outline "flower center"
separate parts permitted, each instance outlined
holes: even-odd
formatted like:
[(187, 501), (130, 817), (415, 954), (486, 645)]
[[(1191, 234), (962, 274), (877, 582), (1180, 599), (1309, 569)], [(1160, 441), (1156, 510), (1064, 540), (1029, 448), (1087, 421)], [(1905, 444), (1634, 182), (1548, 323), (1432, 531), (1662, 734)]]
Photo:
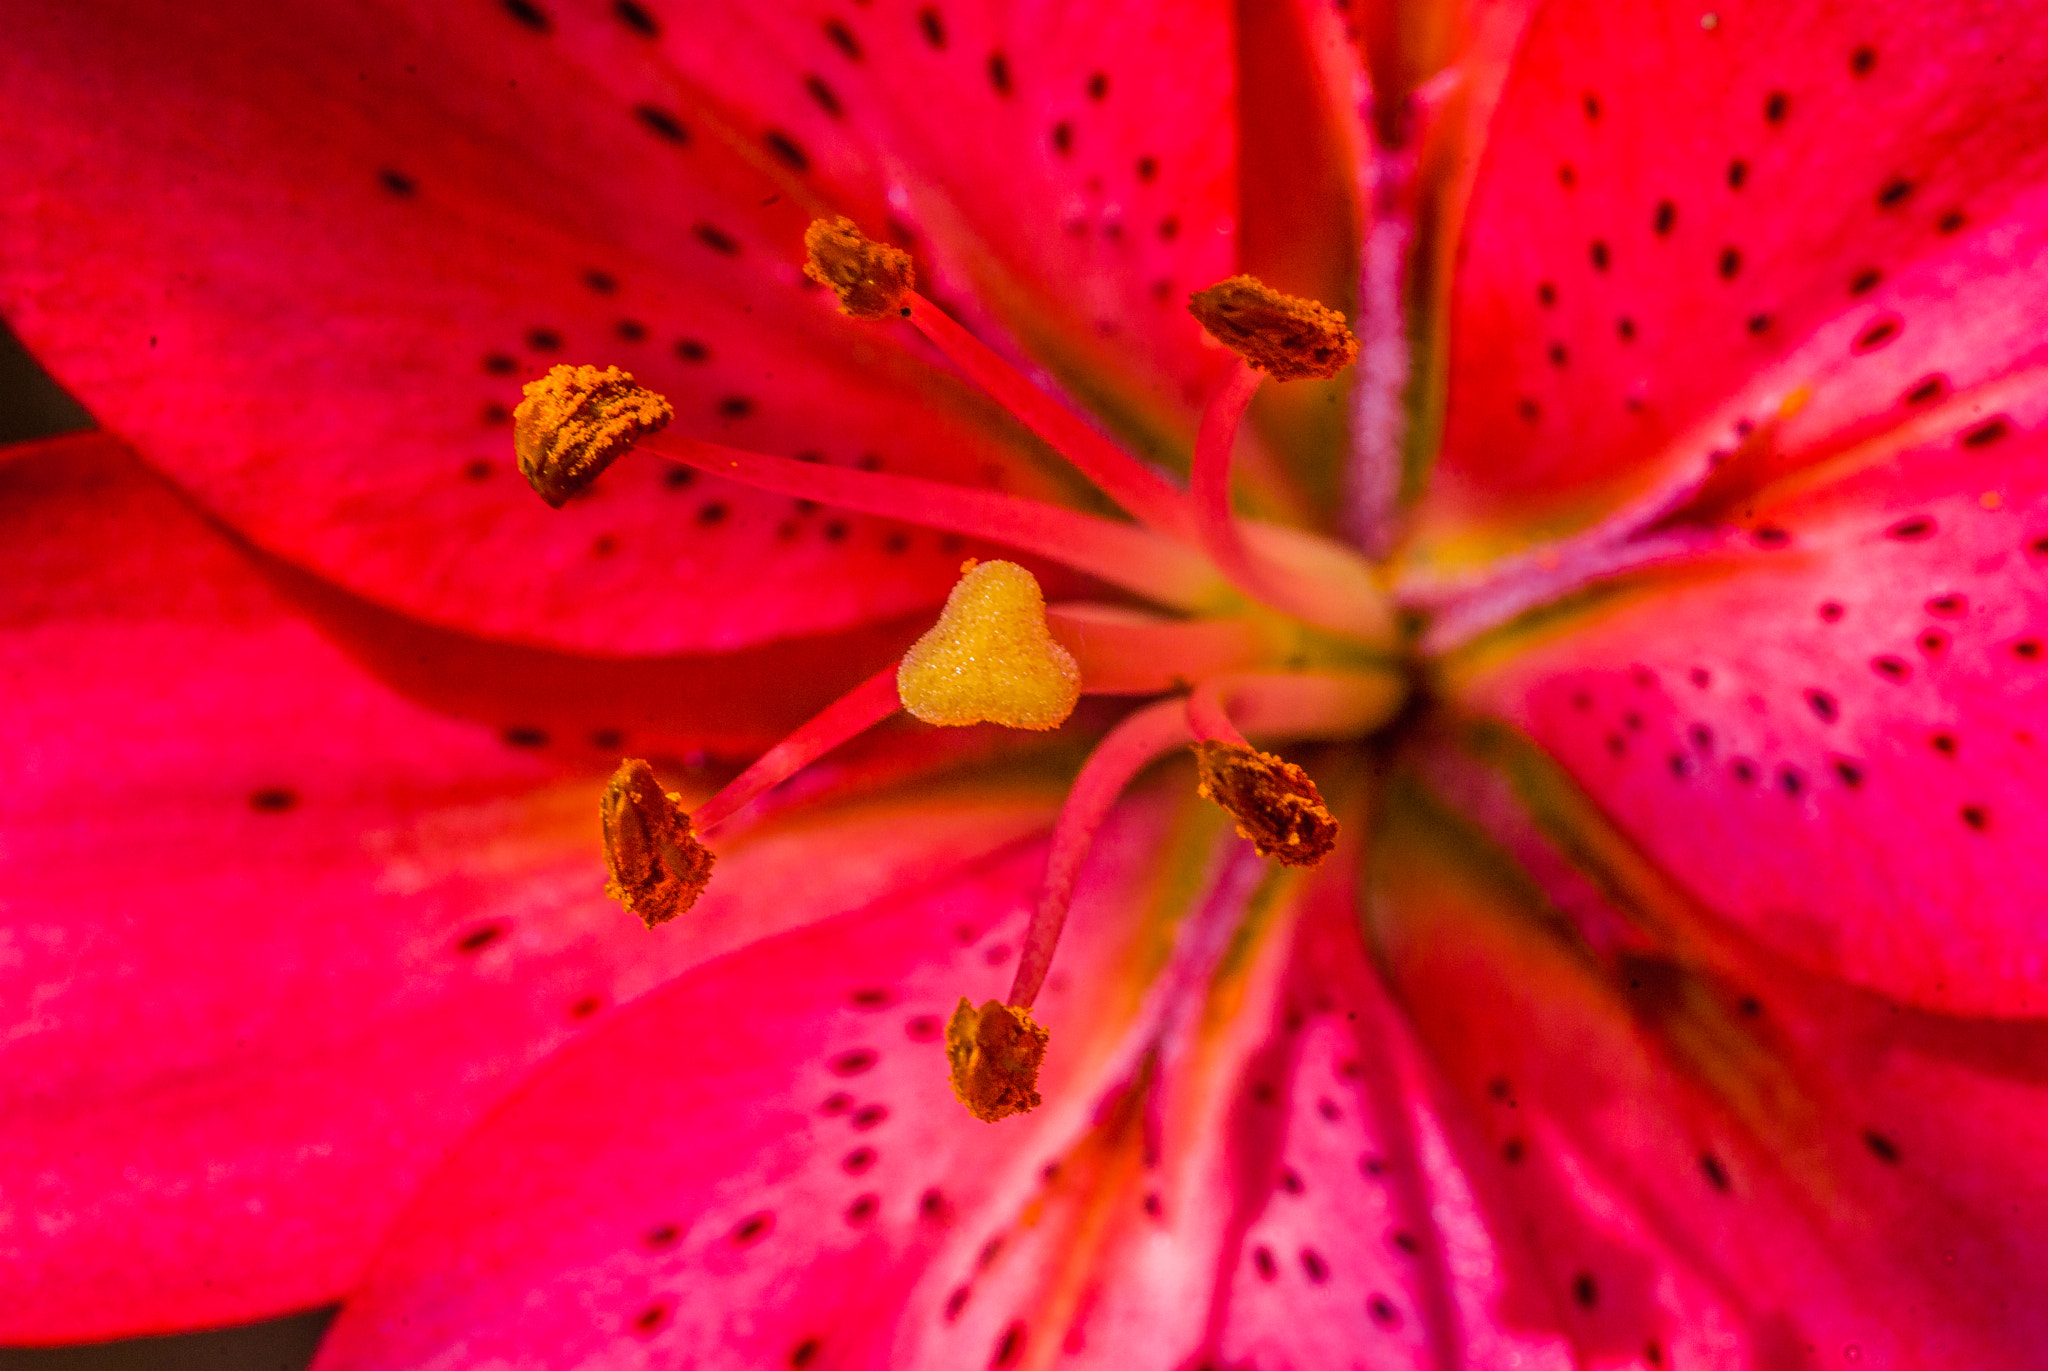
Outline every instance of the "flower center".
[(611, 893), (652, 927), (686, 913), (711, 877), (713, 855), (700, 839), (824, 753), (902, 710), (927, 724), (1052, 729), (1066, 722), (1080, 693), (1162, 697), (1135, 709), (1105, 735), (1081, 768), (1054, 825), (1048, 864), (1008, 998), (974, 1007), (964, 998), (946, 1031), (953, 1089), (973, 1114), (991, 1121), (1033, 1108), (1047, 1036), (1029, 1012), (1048, 972), (1091, 839), (1127, 785), (1153, 761), (1188, 746), (1197, 753), (1200, 794), (1225, 808), (1262, 859), (1313, 867), (1335, 846), (1337, 823), (1304, 770), (1248, 742), (1359, 738), (1393, 719), (1406, 694), (1389, 599), (1373, 567), (1350, 549), (1311, 534), (1242, 518), (1231, 505), (1231, 454), (1247, 406), (1263, 381), (1334, 376), (1359, 349), (1340, 314), (1240, 275), (1193, 296), (1190, 311), (1239, 358), (1205, 406), (1186, 489), (1122, 451), (916, 292), (912, 259), (842, 219), (814, 221), (805, 237), (807, 275), (833, 290), (845, 315), (870, 322), (906, 321), (1133, 517), (1129, 522), (941, 482), (825, 467), (665, 434), (670, 406), (615, 368), (560, 366), (529, 386), (514, 416), (521, 469), (548, 503), (559, 506), (632, 446), (766, 490), (978, 537), (1078, 570), (1131, 594), (1140, 605), (1046, 604), (1036, 578), (1014, 561), (968, 562), (937, 622), (891, 670), (878, 673), (782, 740), (691, 814), (660, 787), (646, 761), (622, 762), (602, 807)]

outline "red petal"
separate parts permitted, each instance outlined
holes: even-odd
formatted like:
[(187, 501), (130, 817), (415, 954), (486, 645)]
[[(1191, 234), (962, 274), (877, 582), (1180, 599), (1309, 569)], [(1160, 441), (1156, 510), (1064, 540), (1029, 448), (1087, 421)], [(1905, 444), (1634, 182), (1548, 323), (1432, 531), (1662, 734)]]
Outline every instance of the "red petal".
[[(801, 229), (841, 188), (817, 189), (766, 154), (725, 141), (735, 115), (663, 64), (608, 4), (580, 18), (522, 3), (442, 15), (345, 12), (331, 6), (50, 13), (14, 32), (0, 81), (41, 132), (0, 173), (0, 309), (86, 404), (260, 545), (365, 597), (432, 622), (540, 645), (637, 653), (721, 650), (890, 619), (941, 599), (962, 555), (958, 541), (872, 519), (815, 511), (703, 477), (679, 487), (651, 461), (628, 461), (563, 514), (546, 510), (512, 473), (507, 415), (521, 379), (560, 359), (618, 362), (676, 402), (682, 427), (752, 447), (1049, 494), (1042, 453), (987, 404), (910, 351), (905, 329), (856, 326), (798, 283)], [(663, 136), (651, 108), (686, 122), (688, 146)]]
[(687, 938), (653, 937), (604, 899), (595, 818), (600, 781), (506, 744), (495, 728), (451, 721), (395, 695), (307, 627), (252, 568), (130, 462), (87, 454), (76, 440), (45, 458), (17, 457), (0, 470), (10, 570), (0, 601), (0, 673), (8, 694), (0, 807), (10, 865), (1, 1000), (18, 1007), (0, 1064), (0, 1264), (37, 1297), (0, 1306), (0, 1343), (78, 1339), (242, 1320), (336, 1298), (357, 1280), (374, 1242), (427, 1168), (540, 1056), (689, 963), (976, 855), (1044, 821), (1041, 797), (979, 793), (936, 813), (884, 801), (763, 829), (728, 854)]
[(1760, 422), (1790, 389), (1812, 385), (1814, 436), (1893, 411), (1921, 379), (1938, 372), (1960, 387), (2042, 352), (2036, 318), (2048, 293), (2037, 263), (2048, 210), (2020, 198), (2042, 179), (2048, 40), (2022, 9), (1993, 6), (1964, 17), (1911, 5), (1744, 4), (1684, 7), (1548, 5), (1530, 25), (1496, 116), (1470, 207), (1455, 293), (1448, 418), (1434, 515), (1447, 535), (1462, 521), (1513, 521), (1517, 529), (1580, 523), (1662, 474), (1699, 466), (1739, 418)]
[[(2040, 1068), (2043, 1028), (1929, 1015), (1747, 953), (1714, 968), (1634, 923), (1635, 948), (1623, 951), (1564, 921), (1472, 834), (1413, 807), (1392, 821), (1373, 918), (1389, 971), (1449, 1089), (1454, 1138), (1513, 1273), (1501, 1310), (1509, 1321), (1556, 1330), (1585, 1362), (1638, 1356), (1652, 1364), (1791, 1368), (1848, 1360), (1895, 1367), (1986, 1365), (2029, 1360), (2045, 1329), (2037, 1287), (2048, 1195), (2034, 1162), (2048, 1136), (2048, 1082)], [(1577, 910), (1592, 904), (1617, 926), (1631, 920), (1580, 878), (1576, 892), (1546, 879), (1546, 892)]]
[(2048, 936), (2035, 905), (2048, 874), (2036, 835), (2048, 830), (2048, 801), (2036, 779), (2048, 707), (2048, 480), (2042, 477), (2048, 395), (2021, 396), (1995, 420), (1965, 402), (1916, 447), (1840, 484), (1760, 512), (1757, 542), (1702, 578), (1643, 590), (1479, 676), (1470, 692), (1548, 748), (1631, 838), (1706, 906), (1803, 964), (1929, 1007), (1990, 1015), (2048, 1013)]

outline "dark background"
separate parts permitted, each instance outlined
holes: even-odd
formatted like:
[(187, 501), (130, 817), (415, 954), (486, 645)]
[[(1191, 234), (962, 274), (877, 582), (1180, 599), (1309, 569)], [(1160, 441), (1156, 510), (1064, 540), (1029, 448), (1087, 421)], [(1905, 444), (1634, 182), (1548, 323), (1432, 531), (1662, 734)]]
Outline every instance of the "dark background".
[[(334, 1312), (326, 1309), (250, 1326), (173, 1337), (147, 1338), (102, 1345), (46, 1349), (0, 1349), (0, 1371), (304, 1371)], [(0, 444), (29, 440), (93, 426), (89, 414), (46, 375), (0, 321)], [(15, 1288), (0, 1298), (34, 1300), (34, 1290)]]

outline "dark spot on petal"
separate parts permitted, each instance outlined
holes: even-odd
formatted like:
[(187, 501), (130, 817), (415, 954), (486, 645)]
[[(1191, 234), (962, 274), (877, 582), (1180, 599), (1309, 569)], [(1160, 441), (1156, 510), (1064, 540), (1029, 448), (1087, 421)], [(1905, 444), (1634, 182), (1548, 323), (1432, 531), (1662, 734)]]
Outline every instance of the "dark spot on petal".
[(502, 730), (503, 741), (511, 746), (532, 749), (545, 748), (549, 742), (549, 734), (541, 728), (530, 726), (511, 726)]
[(1277, 1263), (1271, 1250), (1263, 1245), (1253, 1249), (1252, 1256), (1253, 1265), (1260, 1278), (1269, 1282), (1275, 1279), (1278, 1273)]
[(1838, 602), (1832, 601), (1822, 602), (1818, 609), (1818, 614), (1823, 622), (1831, 624), (1838, 622), (1842, 619), (1845, 613), (1845, 607)]
[(803, 84), (806, 90), (814, 101), (827, 116), (836, 119), (843, 117), (843, 107), (836, 93), (823, 78), (815, 74), (806, 74)]
[(1139, 156), (1135, 164), (1135, 173), (1140, 181), (1149, 182), (1156, 178), (1159, 168), (1158, 160), (1150, 155)]
[(496, 375), (508, 375), (516, 371), (518, 365), (516, 359), (506, 353), (493, 353), (485, 355), (482, 361), (483, 368), (486, 373)]
[(1738, 757), (1731, 760), (1731, 771), (1738, 782), (1746, 785), (1754, 783), (1758, 775), (1756, 765), (1747, 758)]
[(585, 285), (592, 290), (601, 294), (610, 294), (616, 292), (618, 285), (617, 279), (609, 273), (599, 269), (592, 268), (585, 271), (582, 278)]
[(1306, 1277), (1313, 1284), (1322, 1284), (1328, 1279), (1330, 1272), (1327, 1262), (1318, 1252), (1311, 1248), (1304, 1247), (1300, 1252), (1299, 1259)]
[(1937, 228), (1939, 232), (1945, 235), (1953, 234), (1962, 228), (1967, 221), (1962, 211), (1953, 209), (1944, 213), (1937, 222)]
[(1575, 1302), (1585, 1309), (1592, 1309), (1598, 1304), (1598, 1285), (1592, 1273), (1582, 1271), (1573, 1278), (1572, 1291)]
[(1688, 778), (1694, 771), (1694, 762), (1690, 757), (1682, 753), (1673, 752), (1668, 758), (1668, 766), (1674, 777), (1681, 780)]
[(1668, 236), (1675, 226), (1676, 212), (1675, 202), (1666, 199), (1660, 201), (1655, 208), (1652, 224), (1653, 230), (1658, 236)]
[(1401, 1315), (1396, 1306), (1383, 1294), (1375, 1293), (1368, 1299), (1367, 1306), (1370, 1317), (1378, 1324), (1388, 1329), (1397, 1328), (1401, 1322)]
[(1406, 1231), (1396, 1231), (1389, 1235), (1389, 1242), (1398, 1250), (1408, 1255), (1417, 1255), (1421, 1249), (1421, 1243), (1415, 1235)]
[(1511, 1137), (1501, 1145), (1501, 1155), (1504, 1162), (1511, 1165), (1519, 1164), (1525, 1158), (1527, 1150), (1525, 1141), (1518, 1137)]
[(815, 1359), (821, 1349), (821, 1340), (815, 1337), (805, 1339), (793, 1348), (788, 1359), (788, 1364), (793, 1368), (801, 1369), (809, 1366)]
[(1699, 1162), (1703, 1174), (1708, 1182), (1715, 1190), (1725, 1193), (1730, 1189), (1730, 1177), (1724, 1164), (1713, 1152), (1701, 1152)]
[(563, 340), (560, 334), (550, 329), (536, 328), (529, 331), (525, 338), (527, 343), (534, 351), (551, 352), (559, 351), (563, 345)]
[(1179, 233), (1180, 223), (1177, 217), (1169, 215), (1161, 220), (1157, 231), (1161, 241), (1173, 241)]
[(1567, 365), (1568, 359), (1568, 351), (1563, 343), (1554, 343), (1549, 346), (1548, 356), (1553, 365), (1560, 367)]
[(879, 1103), (872, 1103), (859, 1108), (852, 1117), (851, 1124), (856, 1130), (867, 1131), (886, 1121), (890, 1112), (887, 1106)]
[(1761, 335), (1769, 331), (1772, 323), (1771, 315), (1759, 313), (1750, 316), (1746, 323), (1747, 330), (1753, 335)]
[(1524, 396), (1518, 403), (1517, 407), (1520, 417), (1529, 422), (1535, 422), (1540, 419), (1541, 411), (1540, 406), (1534, 398)]
[(1925, 604), (1925, 609), (1930, 615), (1947, 618), (1961, 618), (1967, 613), (1968, 602), (1966, 596), (1956, 593), (1948, 593), (1929, 598)]
[(1775, 125), (1783, 122), (1789, 112), (1789, 97), (1784, 91), (1773, 91), (1766, 98), (1764, 109), (1764, 116), (1768, 122)]
[(1789, 531), (1773, 526), (1761, 526), (1752, 531), (1752, 541), (1759, 547), (1774, 549), (1787, 546), (1791, 540)]
[(1808, 688), (1804, 693), (1804, 697), (1810, 708), (1817, 718), (1824, 723), (1833, 723), (1839, 718), (1839, 707), (1833, 696), (1821, 690)]
[(1920, 541), (1932, 536), (1937, 530), (1935, 519), (1922, 515), (1916, 515), (1899, 520), (1886, 529), (1885, 536), (1898, 541)]
[(255, 790), (249, 796), (249, 805), (255, 812), (278, 814), (289, 812), (298, 805), (298, 796), (292, 789), (281, 787), (268, 787)]
[(869, 1192), (860, 1195), (850, 1202), (844, 1214), (845, 1220), (851, 1226), (862, 1226), (872, 1220), (879, 1208), (879, 1195)]
[(668, 1316), (668, 1308), (665, 1304), (657, 1303), (644, 1308), (634, 1319), (634, 1326), (637, 1332), (643, 1335), (651, 1334), (663, 1326)]
[(569, 1007), (572, 1019), (583, 1020), (593, 1016), (603, 1008), (603, 1000), (596, 996), (586, 996), (578, 999)]
[(1066, 155), (1071, 152), (1073, 144), (1073, 130), (1071, 124), (1062, 120), (1053, 126), (1049, 135), (1049, 143), (1053, 150), (1060, 155)]
[(950, 1222), (952, 1215), (952, 1206), (940, 1189), (933, 1187), (925, 1190), (919, 1198), (919, 1218), (927, 1223), (940, 1224)]
[(1008, 96), (1012, 91), (1012, 81), (1009, 63), (1005, 54), (1000, 51), (991, 52), (987, 60), (987, 74), (992, 87), (1000, 96)]
[(1940, 629), (1930, 628), (1922, 631), (1916, 641), (1923, 653), (1931, 657), (1939, 655), (1944, 652), (1948, 644), (1948, 635)]
[(1582, 95), (1582, 108), (1588, 120), (1596, 122), (1601, 118), (1603, 111), (1602, 102), (1596, 93), (1587, 92)]
[(842, 1159), (841, 1166), (849, 1175), (859, 1175), (871, 1168), (877, 1159), (877, 1153), (873, 1147), (863, 1146), (850, 1151)]
[(1965, 431), (1960, 438), (1963, 446), (1973, 448), (1984, 447), (2006, 436), (2010, 431), (2010, 422), (2006, 416), (2000, 415), (1988, 419)]
[(1860, 765), (1848, 759), (1839, 757), (1832, 760), (1832, 766), (1838, 777), (1844, 786), (1851, 789), (1860, 788), (1865, 776)]
[(1959, 812), (1959, 816), (1966, 825), (1976, 831), (1982, 832), (1988, 828), (1990, 820), (1989, 812), (1983, 807), (1978, 805), (1964, 805)]
[(1547, 282), (1540, 282), (1537, 287), (1537, 298), (1540, 305), (1547, 308), (1555, 306), (1558, 296), (1554, 284)]
[(849, 998), (853, 1007), (868, 1010), (876, 1010), (890, 1007), (898, 1001), (895, 992), (887, 987), (862, 987), (851, 992)]
[(1571, 189), (1575, 187), (1577, 180), (1576, 172), (1573, 166), (1567, 162), (1559, 165), (1557, 175), (1561, 186), (1566, 189)]
[(1636, 335), (1636, 326), (1633, 320), (1627, 316), (1622, 316), (1617, 321), (1617, 333), (1620, 339), (1625, 342), (1633, 340)]
[(1849, 289), (1852, 295), (1864, 295), (1876, 288), (1882, 282), (1882, 273), (1875, 268), (1864, 268), (1851, 278)]
[(777, 129), (771, 129), (763, 134), (763, 144), (773, 156), (791, 170), (799, 174), (807, 173), (811, 167), (811, 160), (808, 154), (789, 134)]
[(456, 950), (465, 954), (476, 954), (486, 949), (501, 939), (507, 933), (507, 926), (501, 923), (489, 923), (473, 929), (459, 937), (455, 944)]
[(647, 1231), (643, 1240), (650, 1249), (660, 1250), (673, 1246), (680, 1236), (680, 1230), (673, 1224), (661, 1224)]
[(680, 360), (693, 364), (701, 364), (707, 362), (710, 354), (707, 346), (698, 340), (685, 338), (677, 341), (674, 346), (674, 351)]
[(1954, 756), (1957, 750), (1957, 742), (1953, 736), (1945, 733), (1936, 733), (1930, 737), (1930, 744), (1937, 751), (1946, 756)]
[(1025, 1344), (1026, 1334), (1025, 1325), (1020, 1321), (1014, 1321), (1005, 1329), (992, 1354), (990, 1365), (996, 1368), (1006, 1367), (1015, 1363), (1021, 1355)]
[(851, 1076), (863, 1073), (875, 1066), (879, 1055), (871, 1048), (857, 1048), (840, 1053), (829, 1062), (829, 1069), (836, 1075)]
[(504, 9), (509, 15), (531, 31), (544, 34), (550, 32), (553, 26), (550, 17), (530, 0), (501, 0)]
[(962, 1285), (955, 1288), (949, 1295), (944, 1306), (944, 1318), (949, 1323), (955, 1321), (970, 1297), (971, 1289), (970, 1285)]
[(853, 1106), (854, 1096), (844, 1091), (838, 1091), (827, 1097), (820, 1106), (821, 1112), (829, 1116), (835, 1116), (843, 1114)]
[(1695, 723), (1688, 729), (1688, 736), (1696, 750), (1704, 754), (1711, 754), (1714, 743), (1714, 735), (1712, 729), (1704, 723)]
[(393, 194), (402, 197), (410, 197), (415, 194), (417, 187), (413, 178), (392, 168), (384, 168), (379, 173), (379, 179), (383, 186)]
[(1611, 262), (1611, 254), (1608, 244), (1602, 240), (1594, 240), (1589, 246), (1589, 260), (1595, 270), (1604, 272), (1609, 269)]
[(1281, 1190), (1292, 1195), (1301, 1195), (1304, 1190), (1304, 1184), (1298, 1173), (1291, 1168), (1283, 1168), (1278, 1179), (1278, 1185)]
[(687, 146), (691, 140), (690, 132), (674, 115), (659, 107), (643, 103), (635, 107), (635, 116), (644, 127), (657, 136), (676, 146)]
[(2014, 656), (2024, 661), (2034, 661), (2040, 659), (2042, 655), (2042, 645), (2038, 640), (2026, 639), (2014, 643), (2012, 649)]
[(1788, 765), (1780, 767), (1778, 779), (1781, 790), (1789, 797), (1796, 797), (1803, 793), (1806, 784), (1804, 774)]
[(646, 326), (637, 320), (627, 318), (618, 320), (614, 326), (614, 332), (623, 342), (636, 343), (645, 341), (649, 332)]
[(613, 9), (614, 15), (624, 24), (642, 37), (651, 39), (659, 37), (661, 30), (659, 23), (649, 10), (635, 0), (616, 0)]
[(946, 47), (947, 37), (942, 17), (936, 8), (928, 6), (920, 10), (918, 17), (920, 28), (926, 40), (933, 49), (942, 50)]
[(1090, 76), (1086, 85), (1086, 93), (1091, 100), (1099, 102), (1106, 97), (1109, 87), (1109, 77), (1105, 72), (1097, 71)]
[(938, 1016), (922, 1015), (908, 1020), (905, 1026), (906, 1035), (913, 1041), (930, 1042), (938, 1040), (943, 1033), (943, 1026)]
[(709, 223), (700, 221), (692, 225), (692, 234), (705, 246), (723, 255), (736, 256), (739, 251), (739, 243), (724, 231)]
[(671, 489), (680, 489), (690, 486), (696, 479), (696, 473), (692, 468), (677, 466), (664, 471), (662, 484)]
[(730, 421), (746, 418), (754, 412), (755, 402), (749, 397), (741, 395), (730, 395), (721, 398), (717, 404), (717, 412), (722, 419)]
[(1948, 393), (1949, 383), (1946, 377), (1940, 374), (1932, 374), (1919, 381), (1903, 395), (1903, 402), (1909, 405), (1922, 405), (1942, 398)]
[(1731, 190), (1740, 190), (1746, 182), (1749, 171), (1748, 163), (1742, 160), (1738, 159), (1731, 162), (1727, 169), (1726, 176), (1727, 182)]
[(1739, 249), (1731, 246), (1723, 249), (1719, 257), (1717, 268), (1719, 275), (1724, 279), (1732, 279), (1740, 272), (1742, 258)]
[(709, 527), (718, 525), (725, 520), (730, 510), (723, 501), (710, 501), (700, 506), (696, 514), (696, 521), (702, 526)]
[(1863, 1134), (1863, 1141), (1870, 1152), (1880, 1161), (1892, 1165), (1898, 1164), (1901, 1158), (1899, 1149), (1893, 1140), (1886, 1135), (1874, 1129), (1866, 1129)]
[(1912, 192), (1914, 188), (1913, 183), (1902, 177), (1896, 177), (1884, 183), (1877, 195), (1877, 203), (1882, 208), (1892, 208), (1903, 202)]
[(1866, 45), (1860, 45), (1851, 52), (1850, 59), (1851, 72), (1859, 77), (1868, 75), (1876, 63), (1877, 55), (1873, 47)]
[(863, 54), (862, 48), (852, 31), (841, 21), (835, 18), (826, 20), (823, 25), (824, 36), (849, 60), (857, 62), (862, 60)]
[(1853, 350), (1858, 353), (1866, 353), (1879, 349), (1897, 338), (1903, 328), (1903, 321), (1895, 315), (1889, 315), (1875, 320), (1858, 335), (1853, 345)]
[(760, 1240), (771, 1232), (775, 1221), (774, 1212), (763, 1210), (745, 1217), (736, 1224), (730, 1236), (730, 1241), (737, 1246), (747, 1246)]

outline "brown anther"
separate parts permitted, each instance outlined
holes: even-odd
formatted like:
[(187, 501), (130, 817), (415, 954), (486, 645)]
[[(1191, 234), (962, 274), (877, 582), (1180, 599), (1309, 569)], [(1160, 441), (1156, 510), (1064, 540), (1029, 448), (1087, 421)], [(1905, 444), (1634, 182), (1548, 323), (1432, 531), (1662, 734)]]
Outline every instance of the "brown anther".
[(1215, 802), (1235, 818), (1239, 835), (1253, 841), (1259, 855), (1293, 867), (1315, 867), (1334, 847), (1339, 826), (1304, 770), (1273, 755), (1238, 744), (1208, 741), (1196, 744), (1200, 795)]
[(652, 929), (689, 910), (708, 884), (716, 857), (694, 836), (690, 816), (682, 807), (680, 794), (664, 792), (646, 760), (623, 759), (608, 784), (601, 807), (606, 860), (610, 875), (605, 892)]
[(962, 996), (946, 1028), (946, 1048), (953, 1092), (975, 1117), (991, 1122), (1036, 1108), (1042, 1102), (1035, 1083), (1049, 1040), (1048, 1031), (1035, 1022), (1029, 1009), (1012, 1006), (991, 998), (978, 1009)]
[(1360, 346), (1340, 313), (1317, 302), (1275, 291), (1250, 275), (1239, 275), (1190, 296), (1189, 310), (1212, 336), (1277, 381), (1332, 377), (1355, 360)]
[(587, 486), (641, 438), (665, 428), (674, 411), (664, 398), (635, 384), (631, 375), (614, 367), (556, 365), (543, 377), (524, 386), (524, 398), (514, 410), (514, 439), (519, 469), (539, 495), (552, 507), (561, 508), (568, 499)]
[(842, 312), (857, 319), (878, 319), (901, 313), (914, 286), (914, 269), (909, 253), (865, 237), (851, 218), (815, 219), (805, 231), (805, 275), (836, 292)]

